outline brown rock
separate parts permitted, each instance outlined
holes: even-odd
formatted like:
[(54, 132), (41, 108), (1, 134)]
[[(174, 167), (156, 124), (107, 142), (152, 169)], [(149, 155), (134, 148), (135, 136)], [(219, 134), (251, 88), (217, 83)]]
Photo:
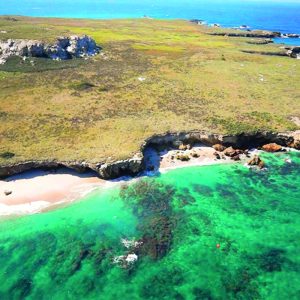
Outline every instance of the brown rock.
[(218, 151), (219, 152), (223, 152), (226, 148), (226, 147), (220, 144), (216, 144), (214, 145), (213, 146), (214, 150)]
[(262, 151), (263, 150), (267, 152), (277, 152), (282, 151), (282, 146), (279, 145), (275, 143), (269, 143), (271, 144), (267, 144), (262, 147)]
[(201, 156), (196, 152), (192, 152), (191, 155), (193, 158), (198, 158)]
[(229, 157), (234, 157), (243, 153), (243, 151), (239, 149), (234, 149), (233, 147), (229, 147), (224, 150), (224, 154)]
[(300, 150), (300, 140), (297, 140), (288, 145), (290, 147), (295, 149)]
[(257, 166), (261, 169), (264, 168), (265, 164), (263, 160), (261, 160), (259, 156), (255, 155), (248, 163), (248, 165), (253, 166)]

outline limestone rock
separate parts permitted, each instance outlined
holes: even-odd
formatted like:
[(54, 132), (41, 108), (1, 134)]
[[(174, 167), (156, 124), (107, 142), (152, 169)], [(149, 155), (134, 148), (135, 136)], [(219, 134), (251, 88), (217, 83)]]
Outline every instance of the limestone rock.
[(100, 49), (92, 38), (85, 35), (81, 37), (77, 36), (66, 37), (62, 37), (58, 38), (54, 44), (47, 44), (39, 41), (31, 40), (17, 40), (9, 39), (5, 41), (0, 41), (0, 64), (5, 63), (8, 58), (12, 56), (31, 57), (41, 57), (53, 59), (58, 60), (63, 60), (88, 56), (92, 56), (98, 54)]

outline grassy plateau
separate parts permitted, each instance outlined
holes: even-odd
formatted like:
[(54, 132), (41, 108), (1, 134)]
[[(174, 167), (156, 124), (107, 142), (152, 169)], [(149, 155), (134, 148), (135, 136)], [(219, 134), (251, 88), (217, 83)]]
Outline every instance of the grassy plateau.
[(291, 119), (300, 117), (300, 60), (264, 53), (281, 53), (280, 45), (269, 44), (265, 45), (253, 44), (253, 38), (217, 36), (208, 34), (220, 30), (197, 25), (183, 20), (168, 21), (143, 19), (113, 20), (98, 20), (10, 17), (2, 16), (0, 20), (0, 40), (12, 39), (33, 39), (52, 42), (59, 36), (79, 35), (88, 34), (103, 48), (100, 54), (92, 58), (57, 62), (36, 57), (25, 62), (15, 56), (0, 68), (0, 166), (30, 160), (55, 159), (65, 161), (73, 160), (95, 162), (113, 161), (128, 158), (138, 151), (144, 140), (154, 134), (185, 130), (205, 130), (218, 133), (233, 133), (260, 130), (283, 131), (300, 129)]

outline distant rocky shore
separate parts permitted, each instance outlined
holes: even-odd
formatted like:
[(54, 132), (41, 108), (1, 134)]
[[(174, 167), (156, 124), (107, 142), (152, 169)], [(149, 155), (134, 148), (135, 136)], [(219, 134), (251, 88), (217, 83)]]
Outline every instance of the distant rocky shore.
[(62, 37), (58, 38), (56, 42), (52, 44), (46, 43), (39, 41), (33, 40), (13, 39), (9, 39), (5, 41), (0, 41), (0, 64), (4, 64), (9, 57), (15, 56), (19, 56), (25, 59), (28, 57), (37, 57), (48, 58), (54, 60), (64, 60), (83, 57), (93, 56), (99, 53), (100, 49), (97, 45), (95, 41), (90, 37), (85, 35), (81, 37), (79, 36)]
[[(208, 33), (211, 35), (216, 36), (240, 37), (253, 38), (258, 39), (262, 39), (255, 42), (249, 42), (252, 44), (266, 44), (273, 43), (273, 38), (300, 39), (300, 37), (300, 34), (292, 33), (284, 33), (272, 31), (264, 30), (251, 30), (249, 26), (245, 25), (241, 25), (240, 27), (236, 28), (231, 28), (236, 31), (224, 31)], [(287, 46), (283, 48), (286, 50), (281, 56), (288, 56), (292, 58), (300, 59), (300, 46)], [(197, 19), (193, 19), (189, 21), (198, 25), (204, 25), (220, 28), (220, 24), (208, 24), (203, 20)], [(299, 45), (300, 43), (299, 39)]]

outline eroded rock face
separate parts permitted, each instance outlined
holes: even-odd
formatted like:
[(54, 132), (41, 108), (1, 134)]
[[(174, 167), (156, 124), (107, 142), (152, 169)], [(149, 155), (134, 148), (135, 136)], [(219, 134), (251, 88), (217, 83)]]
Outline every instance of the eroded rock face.
[(81, 37), (77, 36), (65, 37), (61, 37), (57, 39), (56, 43), (52, 44), (47, 44), (39, 41), (31, 40), (16, 40), (10, 39), (6, 41), (0, 41), (0, 64), (5, 63), (8, 58), (12, 56), (31, 57), (41, 57), (59, 60), (63, 60), (82, 57), (95, 55), (100, 52), (100, 47), (97, 46), (95, 41), (90, 37), (85, 35)]

